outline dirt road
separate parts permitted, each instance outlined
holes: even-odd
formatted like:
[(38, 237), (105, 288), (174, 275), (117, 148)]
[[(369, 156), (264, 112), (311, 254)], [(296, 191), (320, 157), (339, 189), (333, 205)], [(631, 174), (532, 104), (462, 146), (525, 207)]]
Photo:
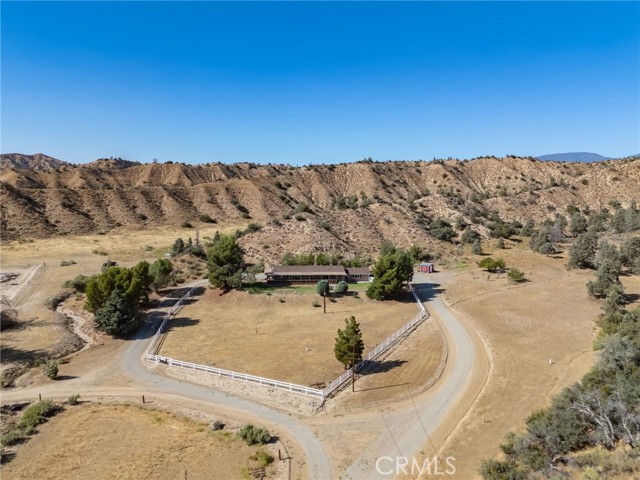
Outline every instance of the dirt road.
[[(330, 425), (343, 431), (356, 430), (364, 422), (377, 422), (383, 426), (381, 433), (360, 455), (346, 471), (343, 478), (393, 478), (398, 472), (384, 473), (376, 470), (376, 460), (381, 457), (419, 457), (433, 452), (420, 452), (427, 435), (437, 448), (453, 430), (473, 402), (482, 387), (488, 371), (488, 358), (477, 335), (456, 319), (438, 296), (438, 284), (433, 283), (437, 277), (417, 274), (414, 280), (418, 295), (426, 304), (444, 332), (449, 346), (449, 359), (441, 380), (431, 389), (424, 393), (411, 398), (411, 402), (400, 402), (390, 409), (366, 412), (351, 417), (323, 419)], [(149, 340), (157, 327), (157, 320), (149, 323), (112, 356), (78, 377), (29, 388), (2, 392), (2, 401), (6, 402), (37, 397), (39, 393), (48, 398), (63, 398), (79, 392), (85, 397), (98, 396), (129, 396), (133, 398), (143, 395), (170, 403), (196, 406), (273, 427), (298, 443), (306, 458), (308, 475), (311, 479), (332, 479), (343, 473), (341, 468), (331, 462), (315, 430), (314, 421), (306, 421), (257, 403), (189, 383), (159, 375), (148, 369), (143, 357)], [(201, 281), (190, 285), (197, 286), (207, 282)]]
[[(377, 413), (378, 421), (386, 425), (383, 433), (347, 470), (345, 478), (356, 479), (373, 479), (394, 478), (404, 472), (398, 468), (397, 458), (408, 459), (410, 466), (414, 457), (421, 466), (425, 455), (430, 459), (435, 455), (443, 441), (450, 435), (482, 389), (489, 371), (489, 359), (481, 339), (454, 316), (438, 294), (437, 276), (416, 274), (414, 278), (416, 291), (433, 316), (437, 318), (447, 339), (449, 355), (444, 374), (438, 383), (424, 394), (415, 397), (408, 408), (386, 413), (381, 410)], [(427, 436), (435, 447), (435, 451), (425, 452), (423, 448)], [(414, 471), (412, 476), (416, 477), (422, 472)], [(384, 461), (376, 462), (384, 457)]]

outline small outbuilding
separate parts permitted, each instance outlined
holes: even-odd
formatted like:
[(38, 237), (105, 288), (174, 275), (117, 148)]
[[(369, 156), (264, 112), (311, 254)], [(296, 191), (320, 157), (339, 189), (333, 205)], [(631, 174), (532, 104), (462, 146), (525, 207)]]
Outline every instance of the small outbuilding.
[(423, 262), (419, 264), (419, 271), (422, 273), (430, 273), (434, 272), (435, 269), (433, 263), (427, 262)]

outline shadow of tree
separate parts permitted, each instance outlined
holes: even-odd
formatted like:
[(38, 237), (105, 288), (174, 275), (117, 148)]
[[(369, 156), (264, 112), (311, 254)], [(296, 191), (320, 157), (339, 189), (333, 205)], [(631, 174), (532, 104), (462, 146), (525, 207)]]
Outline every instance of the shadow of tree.
[(384, 361), (371, 360), (364, 365), (358, 372), (359, 374), (366, 375), (370, 375), (380, 373), (384, 373), (394, 369), (401, 366), (408, 362), (404, 360), (382, 360)]

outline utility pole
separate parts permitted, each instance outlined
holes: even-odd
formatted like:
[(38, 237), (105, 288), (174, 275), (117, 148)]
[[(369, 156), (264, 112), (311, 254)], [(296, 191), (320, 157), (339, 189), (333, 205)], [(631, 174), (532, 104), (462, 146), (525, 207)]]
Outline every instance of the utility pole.
[(326, 314), (326, 293), (327, 292), (323, 293), (323, 313)]

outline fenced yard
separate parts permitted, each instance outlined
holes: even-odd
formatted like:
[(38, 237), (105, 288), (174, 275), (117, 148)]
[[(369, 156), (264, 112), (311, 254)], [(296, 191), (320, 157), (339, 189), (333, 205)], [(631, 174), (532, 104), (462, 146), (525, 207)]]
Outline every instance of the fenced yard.
[(313, 307), (312, 302), (323, 300), (315, 294), (288, 294), (252, 295), (246, 292), (236, 292), (220, 295), (218, 291), (206, 289), (203, 294), (184, 305), (168, 325), (168, 332), (157, 354), (186, 362), (219, 368), (309, 386), (328, 384), (345, 371), (335, 358), (333, 351), (337, 329), (343, 327), (345, 318), (353, 314), (361, 325), (367, 353), (379, 343), (416, 316), (418, 309), (414, 299), (409, 292), (397, 301), (375, 302), (361, 295), (336, 298), (334, 303), (327, 300), (327, 313), (323, 314), (322, 307)]

